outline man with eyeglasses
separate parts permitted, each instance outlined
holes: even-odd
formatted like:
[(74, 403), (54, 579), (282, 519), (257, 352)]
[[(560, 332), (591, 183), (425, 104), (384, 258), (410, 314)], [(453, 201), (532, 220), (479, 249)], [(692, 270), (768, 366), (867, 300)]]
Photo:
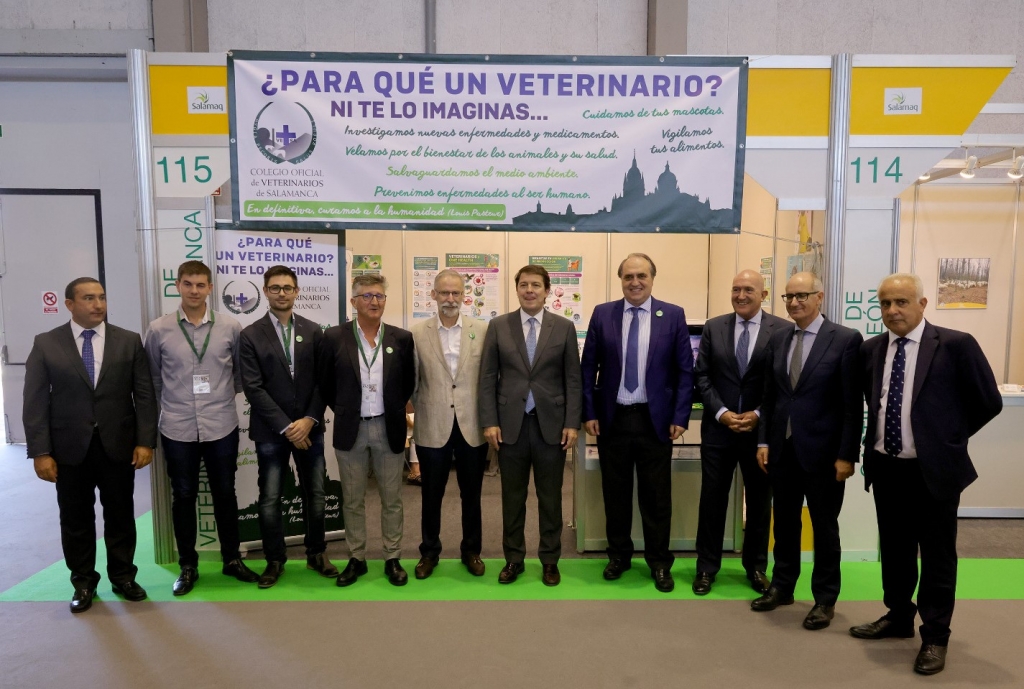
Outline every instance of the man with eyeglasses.
[(414, 341), (410, 332), (382, 322), (386, 301), (387, 280), (380, 274), (367, 274), (353, 278), (351, 303), (357, 313), (356, 320), (327, 329), (321, 345), (319, 378), (323, 400), (335, 413), (333, 444), (338, 462), (343, 494), (343, 513), (350, 560), (335, 582), (339, 587), (350, 586), (367, 571), (365, 499), (369, 470), (374, 470), (381, 502), (381, 524), (384, 571), (390, 583), (396, 586), (406, 585), (408, 577), (400, 562), (403, 527), (403, 507), (401, 495), (406, 427), (405, 409), (414, 389), (416, 378)]
[(757, 461), (770, 478), (774, 499), (774, 564), (771, 585), (765, 594), (751, 603), (753, 611), (763, 612), (794, 603), (793, 594), (801, 566), (802, 507), (806, 500), (814, 535), (814, 562), (811, 586), (815, 604), (802, 623), (806, 629), (817, 630), (829, 627), (841, 586), (841, 549), (838, 518), (844, 499), (845, 482), (855, 471), (863, 423), (863, 404), (859, 384), (859, 349), (863, 339), (859, 332), (826, 320), (819, 310), (824, 296), (821, 280), (807, 271), (790, 277), (783, 298), (796, 327), (778, 330), (772, 337), (765, 355), (770, 367), (766, 375)]
[(461, 561), (473, 576), (483, 576), (486, 567), (480, 557), (482, 541), (481, 489), (487, 461), (487, 445), (480, 428), (477, 406), (480, 363), (488, 323), (462, 317), (461, 308), (464, 292), (464, 278), (454, 270), (446, 269), (436, 275), (431, 295), (437, 306), (437, 317), (418, 322), (411, 328), (417, 351), (418, 377), (413, 402), (416, 413), (413, 433), (418, 455), (422, 479), (421, 558), (415, 569), (416, 579), (428, 578), (438, 564), (442, 548), (440, 537), (443, 498), (454, 463), (461, 498), (462, 524)]
[(302, 498), (307, 567), (330, 579), (338, 576), (338, 570), (325, 555), (325, 512), (324, 405), (316, 381), (316, 355), (323, 335), (320, 325), (292, 312), (299, 290), (295, 272), (282, 264), (265, 270), (263, 292), (269, 304), (267, 315), (243, 329), (240, 336), (240, 360), (243, 388), (251, 408), (249, 434), (256, 447), (259, 478), (259, 522), (267, 565), (258, 582), (258, 588), (270, 588), (283, 573), (287, 559), (281, 503), (283, 476), (291, 471), (289, 460), (294, 457)]

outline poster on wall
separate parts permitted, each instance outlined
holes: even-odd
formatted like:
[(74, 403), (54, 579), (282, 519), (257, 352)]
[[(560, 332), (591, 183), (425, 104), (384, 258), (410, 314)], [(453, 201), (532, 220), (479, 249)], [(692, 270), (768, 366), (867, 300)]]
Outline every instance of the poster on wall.
[(772, 285), (774, 257), (762, 257), (760, 260), (760, 266), (759, 273), (764, 281), (765, 295), (761, 303), (771, 305), (773, 296), (772, 289)]
[[(338, 324), (344, 313), (339, 277), (342, 264), (339, 258), (339, 236), (335, 234), (217, 230), (215, 234), (214, 295), (219, 311), (226, 311), (245, 327), (268, 314), (268, 304), (262, 292), (263, 274), (271, 265), (283, 264), (296, 271), (300, 291), (292, 310), (326, 328)], [(239, 528), (242, 542), (260, 541), (261, 537), (258, 522), (258, 472), (255, 445), (248, 438), (250, 407), (244, 395), (238, 394), (236, 402), (241, 423), (236, 487), (239, 509)], [(296, 470), (292, 464), (291, 478), (285, 477), (282, 498), (286, 537), (305, 534), (301, 494)], [(337, 531), (343, 528), (341, 509), (341, 486), (336, 462), (328, 460), (325, 486), (327, 531)], [(215, 549), (217, 545), (214, 532), (199, 539), (204, 549)], [(325, 417), (326, 432), (330, 438), (333, 414), (328, 408)]]
[(366, 55), (294, 52), (231, 51), (228, 60), (233, 221), (243, 227), (368, 227), (417, 230), (454, 227), (530, 231), (739, 233), (746, 131), (747, 59), (742, 57), (447, 56), (442, 62), (433, 55)]
[(412, 261), (412, 308), (411, 319), (414, 320), (434, 317), (437, 310), (436, 305), (431, 296), (435, 278), (439, 270), (439, 264), (440, 260), (438, 256), (413, 256)]
[(809, 272), (820, 278), (821, 276), (821, 263), (817, 253), (813, 251), (809, 252), (787, 257), (787, 263), (785, 279), (787, 281), (796, 274), (800, 272)]
[(447, 253), (445, 262), (447, 267), (461, 274), (464, 281), (464, 292), (462, 306), (463, 315), (476, 319), (488, 321), (502, 313), (501, 296), (501, 283), (502, 279), (498, 254)]
[(939, 258), (939, 264), (937, 293), (937, 309), (987, 309), (990, 262), (991, 258)]
[[(351, 259), (351, 265), (349, 277), (346, 281), (346, 284), (351, 284), (351, 279), (361, 275), (370, 274), (381, 274), (383, 270), (383, 262), (381, 254), (376, 255), (354, 254)], [(355, 320), (357, 316), (356, 310), (349, 304), (350, 316), (350, 320)]]
[(551, 289), (545, 303), (546, 308), (571, 320), (575, 324), (581, 356), (586, 336), (586, 328), (583, 322), (583, 256), (529, 256), (529, 263), (542, 266), (548, 271), (551, 282)]

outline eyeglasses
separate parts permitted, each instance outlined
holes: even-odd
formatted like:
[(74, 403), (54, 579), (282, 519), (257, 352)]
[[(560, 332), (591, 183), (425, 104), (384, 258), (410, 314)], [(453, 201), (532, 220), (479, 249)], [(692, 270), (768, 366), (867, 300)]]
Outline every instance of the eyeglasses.
[(438, 291), (437, 294), (441, 299), (448, 298), (455, 298), (459, 297), (464, 293), (461, 291)]
[(797, 293), (784, 294), (780, 297), (787, 303), (795, 299), (796, 302), (801, 303), (806, 302), (810, 295), (816, 293), (802, 292)]
[(385, 294), (375, 293), (364, 293), (362, 294), (354, 295), (353, 299), (357, 298), (361, 298), (365, 303), (371, 303), (375, 299), (381, 303), (385, 302), (387, 298)]
[(266, 288), (272, 294), (282, 294), (289, 295), (294, 293), (298, 291), (298, 288), (290, 285), (273, 285)]

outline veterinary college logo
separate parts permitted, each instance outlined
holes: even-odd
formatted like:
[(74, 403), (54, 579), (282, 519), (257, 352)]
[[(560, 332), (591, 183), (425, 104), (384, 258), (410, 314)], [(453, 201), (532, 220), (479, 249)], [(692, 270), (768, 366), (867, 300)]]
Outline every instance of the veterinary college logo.
[(254, 122), (253, 129), (254, 140), (261, 153), (268, 159), (279, 164), (285, 162), (299, 164), (308, 158), (313, 152), (317, 139), (317, 132), (315, 122), (308, 109), (299, 103), (279, 102), (270, 102), (260, 110)]

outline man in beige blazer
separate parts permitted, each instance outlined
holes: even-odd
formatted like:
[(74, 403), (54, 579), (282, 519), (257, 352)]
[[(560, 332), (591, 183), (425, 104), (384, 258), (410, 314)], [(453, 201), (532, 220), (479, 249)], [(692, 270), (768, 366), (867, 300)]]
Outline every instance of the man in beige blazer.
[(460, 548), (462, 561), (472, 575), (482, 576), (486, 569), (480, 557), (482, 539), (481, 490), (487, 455), (487, 446), (478, 421), (477, 399), (480, 364), (487, 323), (462, 317), (460, 312), (465, 288), (463, 277), (453, 270), (443, 270), (436, 276), (431, 296), (438, 306), (437, 317), (414, 324), (412, 329), (417, 358), (417, 386), (412, 399), (415, 410), (414, 437), (422, 478), (421, 559), (414, 569), (417, 580), (429, 577), (437, 565), (442, 548), (440, 537), (442, 502), (453, 462), (461, 494), (463, 539)]

